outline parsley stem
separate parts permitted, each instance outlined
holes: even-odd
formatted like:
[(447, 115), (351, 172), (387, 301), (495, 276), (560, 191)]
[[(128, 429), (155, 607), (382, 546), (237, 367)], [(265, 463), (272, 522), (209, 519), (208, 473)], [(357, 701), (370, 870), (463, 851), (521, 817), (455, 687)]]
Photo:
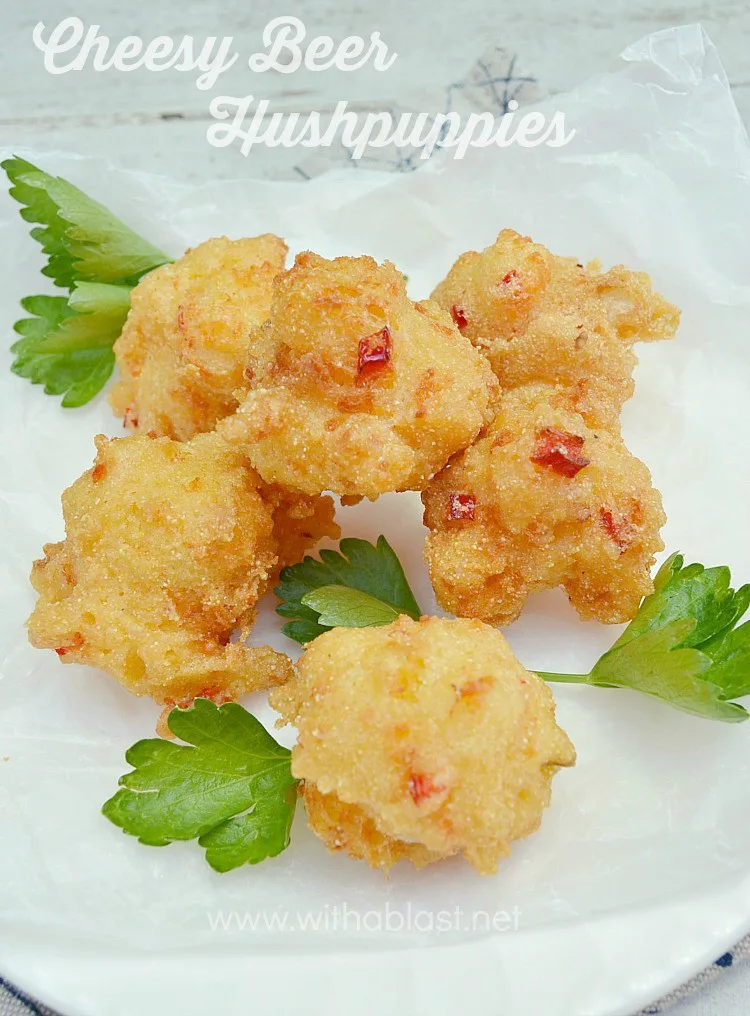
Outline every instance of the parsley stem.
[(548, 682), (565, 683), (588, 683), (589, 674), (565, 674), (542, 672), (536, 672), (539, 677)]

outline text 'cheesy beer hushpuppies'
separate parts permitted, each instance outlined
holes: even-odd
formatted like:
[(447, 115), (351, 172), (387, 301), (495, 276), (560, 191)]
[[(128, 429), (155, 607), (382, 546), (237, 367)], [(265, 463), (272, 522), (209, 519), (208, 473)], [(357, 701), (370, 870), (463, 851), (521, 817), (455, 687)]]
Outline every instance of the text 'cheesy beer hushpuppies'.
[[(244, 458), (211, 433), (185, 443), (139, 435), (114, 440), (98, 437), (95, 465), (62, 494), (66, 539), (45, 547), (45, 558), (34, 565), (31, 581), (40, 596), (28, 623), (30, 640), (35, 647), (54, 649), (63, 660), (103, 667), (133, 693), (149, 695), (161, 703), (187, 702), (200, 695), (222, 701), (281, 682), (291, 675), (291, 661), (267, 647), (248, 647), (232, 638), (233, 632), (247, 633), (255, 618), (255, 608), (281, 563), (277, 536), (292, 531), (294, 552), (299, 552), (306, 530), (309, 547), (322, 535), (338, 536), (331, 499), (265, 499), (263, 483)], [(329, 507), (324, 517), (322, 501)]]
[(672, 338), (679, 323), (679, 310), (652, 290), (649, 275), (617, 266), (604, 273), (597, 261), (584, 266), (573, 258), (556, 256), (541, 245), (508, 229), (501, 231), (495, 243), (481, 252), (470, 251), (461, 255), (431, 296), (452, 316), (461, 332), (486, 353), (503, 390), (539, 382), (563, 385), (567, 393), (569, 408), (582, 414), (588, 425), (618, 430), (621, 407), (633, 392), (632, 373), (637, 360), (632, 347), (635, 342)]
[(183, 257), (148, 274), (131, 293), (131, 307), (124, 329), (114, 347), (121, 378), (112, 391), (110, 400), (114, 410), (131, 430), (184, 440), (213, 428), (217, 421), (237, 409), (236, 392), (246, 387), (243, 371), (249, 336), (266, 318), (271, 304), (273, 279), (283, 268), (288, 247), (279, 237), (267, 234), (233, 241), (225, 237), (211, 239), (188, 251)]
[(456, 456), (422, 493), (428, 530), (425, 553), (437, 600), (446, 611), (505, 625), (518, 617), (529, 594), (562, 585), (580, 615), (607, 623), (624, 622), (634, 617), (642, 597), (653, 591), (650, 569), (663, 545), (659, 532), (665, 520), (659, 492), (653, 487), (649, 469), (629, 452), (618, 435), (587, 427), (581, 415), (563, 408), (566, 394), (544, 384), (520, 388), (503, 395), (497, 417), (471, 448)]
[(480, 873), (493, 873), (515, 840), (536, 831), (550, 798), (552, 775), (575, 762), (575, 748), (555, 721), (554, 699), (544, 681), (522, 668), (501, 633), (475, 620), (426, 618), (417, 623), (404, 615), (386, 627), (332, 630), (313, 641), (307, 648), (290, 683), (271, 691), (270, 702), (298, 731), (298, 742), (292, 751), (292, 773), (303, 781), (302, 789), (310, 824), (331, 850), (343, 850), (382, 869), (405, 857), (418, 865), (461, 853)]
[(380, 265), (370, 257), (343, 257), (330, 261), (309, 252), (298, 255), (293, 268), (276, 278), (270, 319), (251, 336), (246, 371), (250, 389), (236, 414), (219, 424), (220, 433), (233, 445), (244, 450), (264, 480), (312, 494), (328, 491), (351, 497), (375, 497), (389, 491), (417, 489), (457, 451), (469, 444), (489, 418), (498, 384), (486, 362), (440, 308), (430, 301), (415, 304), (408, 298), (402, 274), (388, 261)]

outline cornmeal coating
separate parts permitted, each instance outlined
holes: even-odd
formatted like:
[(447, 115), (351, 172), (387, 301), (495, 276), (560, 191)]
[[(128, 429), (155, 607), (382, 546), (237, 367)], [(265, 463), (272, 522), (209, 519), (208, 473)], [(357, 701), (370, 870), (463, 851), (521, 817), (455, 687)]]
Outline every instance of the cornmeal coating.
[(292, 752), (292, 773), (304, 782), (303, 794), (312, 828), (332, 850), (344, 850), (374, 867), (387, 868), (403, 857), (419, 865), (460, 853), (480, 872), (492, 874), (514, 840), (534, 832), (550, 799), (551, 778), (560, 767), (573, 765), (576, 753), (566, 734), (555, 723), (554, 699), (544, 681), (522, 668), (501, 633), (480, 622), (464, 619), (423, 618), (417, 623), (404, 615), (386, 627), (331, 630), (307, 647), (292, 681), (270, 693), (271, 705), (298, 728), (298, 742)]
[[(63, 661), (93, 665), (107, 670), (135, 695), (149, 695), (162, 704), (185, 703), (200, 695), (223, 701), (285, 681), (293, 672), (289, 659), (267, 647), (247, 647), (241, 642), (255, 620), (255, 607), (281, 563), (288, 563), (288, 552), (278, 553), (278, 533), (296, 532), (295, 556), (324, 532), (337, 535), (330, 498), (308, 504), (305, 518), (305, 500), (267, 499), (261, 480), (244, 458), (211, 433), (184, 443), (139, 435), (112, 441), (98, 436), (95, 464), (64, 493), (62, 499), (67, 538), (45, 547), (45, 558), (33, 564), (32, 583), (40, 596), (28, 623), (30, 641), (37, 647), (55, 649)], [(322, 501), (328, 503), (329, 515), (323, 518)], [(239, 629), (240, 642), (230, 638)]]
[(338, 540), (341, 534), (341, 528), (335, 521), (335, 504), (330, 496), (309, 496), (274, 485), (261, 484), (259, 488), (262, 498), (271, 509), (273, 518), (273, 538), (277, 549), (278, 561), (269, 583), (269, 589), (277, 583), (281, 569), (301, 561), (307, 551), (324, 538)]
[(387, 870), (400, 861), (408, 859), (418, 870), (430, 863), (442, 859), (443, 855), (429, 850), (420, 843), (408, 843), (381, 832), (373, 819), (365, 809), (355, 804), (344, 804), (335, 793), (322, 794), (312, 782), (304, 781), (300, 786), (309, 825), (331, 852), (344, 852), (357, 860), (365, 860), (371, 867)]
[(487, 364), (441, 309), (430, 301), (415, 304), (408, 298), (402, 274), (389, 261), (379, 265), (370, 257), (326, 259), (309, 252), (298, 255), (293, 268), (276, 278), (270, 319), (251, 336), (245, 372), (251, 387), (238, 412), (218, 426), (226, 440), (245, 451), (264, 480), (313, 495), (328, 490), (349, 497), (375, 497), (387, 491), (417, 489), (455, 453), (471, 442), (489, 417), (498, 385)]
[(146, 275), (131, 293), (131, 309), (122, 333), (114, 347), (121, 378), (109, 395), (113, 409), (131, 430), (184, 440), (213, 429), (217, 421), (238, 408), (236, 393), (248, 387), (242, 373), (251, 331), (266, 319), (271, 303), (273, 278), (283, 269), (287, 248), (282, 239), (269, 233), (257, 237), (234, 240), (223, 237), (211, 239), (188, 251), (183, 257)]
[(607, 623), (627, 622), (636, 614), (642, 597), (654, 591), (650, 571), (663, 544), (659, 532), (666, 519), (647, 467), (630, 453), (618, 435), (587, 427), (582, 416), (565, 409), (566, 392), (542, 384), (515, 389), (503, 396), (497, 417), (472, 447), (454, 458), (423, 492), (424, 523), (430, 530), (424, 551), (438, 602), (448, 612), (506, 625), (518, 617), (530, 593), (562, 585), (581, 616)]
[(632, 348), (634, 342), (673, 338), (679, 323), (679, 310), (652, 290), (649, 275), (619, 265), (604, 273), (596, 260), (584, 266), (574, 258), (556, 256), (541, 245), (506, 228), (482, 253), (471, 251), (461, 255), (431, 296), (451, 315), (462, 333), (485, 352), (504, 391), (535, 382), (561, 384), (566, 390), (569, 408), (582, 414), (588, 425), (618, 430), (621, 407), (633, 392), (632, 373), (637, 360)]

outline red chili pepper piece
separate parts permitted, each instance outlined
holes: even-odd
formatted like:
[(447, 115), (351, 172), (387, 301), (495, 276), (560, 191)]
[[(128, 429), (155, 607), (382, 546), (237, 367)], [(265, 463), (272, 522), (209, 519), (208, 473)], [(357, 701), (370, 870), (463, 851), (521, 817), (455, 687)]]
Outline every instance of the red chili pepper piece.
[(72, 636), (69, 644), (55, 649), (55, 652), (61, 657), (72, 651), (82, 648), (84, 644), (84, 639), (82, 634), (76, 631)]
[(123, 427), (137, 428), (139, 422), (137, 413), (130, 406), (125, 409), (123, 421)]
[(416, 805), (419, 804), (424, 800), (436, 794), (441, 793), (446, 789), (444, 786), (436, 784), (433, 780), (431, 776), (424, 774), (410, 774), (408, 781), (408, 787), (409, 793)]
[(464, 519), (469, 520), (474, 520), (475, 516), (476, 502), (476, 498), (473, 494), (465, 493), (453, 493), (450, 495), (449, 508), (449, 519), (454, 520)]
[(392, 341), (389, 327), (386, 325), (379, 331), (363, 338), (359, 341), (358, 352), (358, 373), (362, 376), (381, 370), (390, 363), (392, 352)]
[(464, 309), (459, 305), (454, 304), (451, 308), (451, 317), (458, 328), (461, 332), (466, 327), (468, 320)]
[(519, 278), (518, 272), (514, 269), (512, 269), (503, 277), (501, 281), (501, 285), (506, 286), (510, 286), (515, 283), (516, 283)]
[(623, 551), (632, 545), (637, 529), (630, 519), (622, 516), (616, 517), (612, 511), (602, 506), (599, 513), (601, 526), (609, 538)]
[(585, 440), (582, 436), (569, 433), (552, 427), (543, 429), (538, 435), (535, 452), (531, 457), (532, 462), (550, 469), (560, 475), (569, 478), (575, 477), (579, 471), (589, 464), (590, 460), (581, 453)]

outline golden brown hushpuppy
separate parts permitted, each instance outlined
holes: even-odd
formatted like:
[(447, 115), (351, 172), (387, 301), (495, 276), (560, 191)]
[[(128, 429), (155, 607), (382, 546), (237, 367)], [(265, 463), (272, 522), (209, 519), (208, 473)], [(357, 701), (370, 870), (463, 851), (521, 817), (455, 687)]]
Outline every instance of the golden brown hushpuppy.
[(650, 569), (663, 545), (659, 533), (665, 519), (659, 492), (654, 489), (648, 468), (628, 451), (619, 435), (587, 427), (582, 416), (565, 409), (565, 393), (544, 384), (519, 388), (503, 395), (497, 417), (471, 448), (455, 457), (424, 491), (425, 524), (430, 530), (424, 551), (439, 605), (453, 613), (505, 625), (518, 617), (530, 593), (562, 585), (581, 616), (609, 623), (625, 622), (635, 616), (642, 597), (653, 591)]
[(469, 251), (461, 255), (431, 296), (452, 316), (461, 332), (486, 353), (504, 391), (535, 382), (561, 384), (566, 390), (569, 408), (582, 414), (588, 425), (618, 429), (621, 407), (633, 393), (634, 342), (673, 338), (679, 323), (679, 310), (653, 291), (648, 275), (617, 266), (604, 273), (598, 261), (590, 262), (586, 267), (574, 258), (556, 256), (541, 245), (506, 228), (484, 252)]
[(304, 781), (303, 794), (311, 826), (331, 850), (343, 850), (375, 867), (386, 868), (404, 857), (419, 865), (461, 853), (480, 873), (494, 873), (499, 860), (509, 853), (511, 842), (536, 830), (550, 798), (551, 779), (560, 767), (574, 765), (575, 751), (566, 734), (556, 725), (553, 696), (542, 680), (522, 667), (499, 632), (478, 621), (425, 618), (417, 623), (404, 615), (386, 627), (335, 629), (314, 640), (305, 651), (293, 680), (271, 692), (270, 702), (298, 731), (298, 742), (292, 752), (292, 774)]
[[(255, 620), (255, 608), (281, 564), (289, 563), (323, 535), (338, 536), (331, 499), (269, 497), (257, 474), (242, 456), (211, 433), (184, 443), (139, 435), (116, 440), (98, 437), (95, 464), (62, 495), (66, 539), (45, 547), (45, 559), (35, 562), (31, 580), (40, 597), (28, 622), (30, 642), (37, 647), (54, 649), (63, 660), (105, 668), (135, 695), (147, 694), (163, 704), (185, 703), (200, 695), (222, 701), (287, 680), (291, 673), (291, 661), (267, 647), (247, 647), (241, 642)], [(279, 547), (280, 535), (288, 542), (282, 551)], [(240, 642), (231, 638), (239, 630)]]
[(211, 239), (188, 251), (183, 257), (146, 275), (131, 293), (131, 311), (114, 349), (121, 377), (109, 396), (116, 415), (124, 417), (125, 425), (133, 430), (184, 440), (213, 428), (217, 421), (237, 409), (236, 393), (246, 387), (243, 371), (251, 331), (266, 319), (271, 303), (273, 278), (283, 269), (287, 248), (283, 241), (271, 234), (237, 240), (222, 237)]
[(313, 495), (327, 490), (349, 497), (375, 497), (389, 491), (417, 489), (457, 451), (469, 444), (489, 417), (498, 385), (486, 362), (437, 305), (429, 301), (415, 304), (408, 298), (402, 274), (388, 261), (379, 266), (371, 257), (343, 257), (330, 261), (309, 252), (299, 255), (292, 269), (277, 276), (269, 320), (254, 333), (249, 344), (246, 374), (250, 389), (237, 413), (219, 424), (219, 431), (234, 446), (244, 450), (264, 480)]

